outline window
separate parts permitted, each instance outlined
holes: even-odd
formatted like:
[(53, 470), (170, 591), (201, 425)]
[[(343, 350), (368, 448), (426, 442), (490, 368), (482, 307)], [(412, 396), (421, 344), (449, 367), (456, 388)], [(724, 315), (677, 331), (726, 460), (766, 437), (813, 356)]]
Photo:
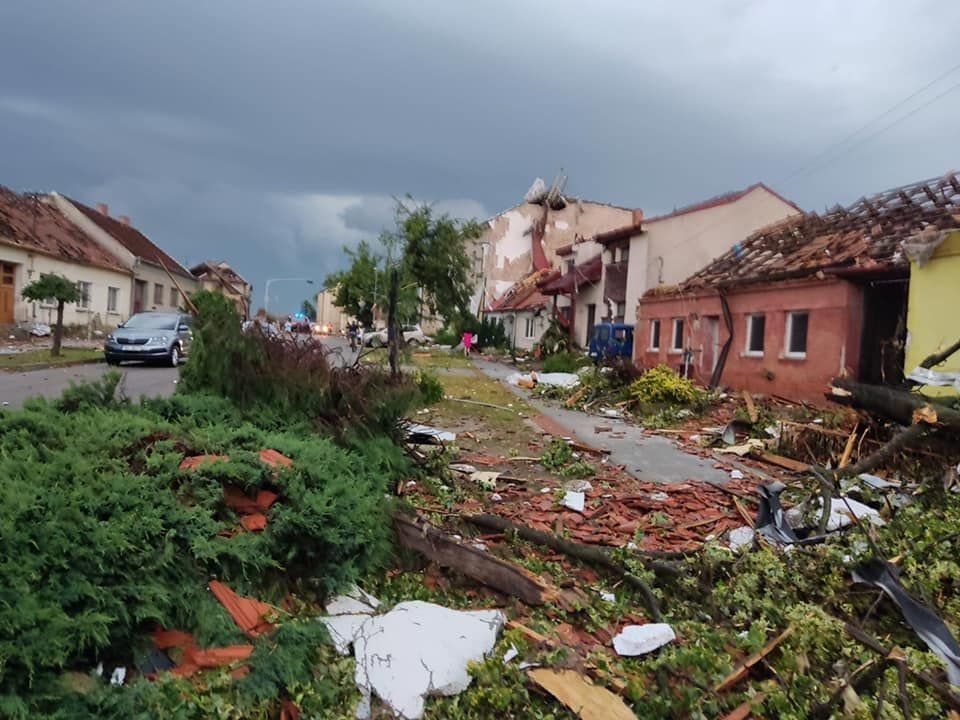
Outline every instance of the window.
[(761, 314), (748, 315), (746, 319), (746, 331), (747, 339), (745, 351), (746, 355), (751, 356), (762, 357), (764, 353), (765, 319), (765, 315)]
[(114, 287), (108, 287), (107, 304), (107, 312), (117, 312), (118, 299), (119, 289)]
[(649, 350), (660, 350), (660, 336), (661, 322), (659, 319), (651, 320), (650, 327), (650, 341)]
[(178, 289), (174, 287), (170, 287), (170, 306), (175, 308), (179, 306), (180, 300), (180, 295)]
[(629, 254), (629, 247), (624, 247), (620, 249), (620, 262), (623, 263), (628, 262)]
[(624, 322), (625, 315), (626, 303), (624, 302), (618, 302), (616, 308), (616, 317), (615, 322), (621, 323)]
[(14, 285), (15, 266), (10, 263), (0, 263), (0, 285), (6, 285), (10, 286)]
[(79, 309), (90, 309), (90, 304), (92, 289), (92, 283), (80, 281), (75, 284), (80, 295), (80, 299), (77, 303)]
[(570, 259), (566, 261), (567, 272), (572, 272), (575, 266), (575, 261), (574, 259)]
[(531, 339), (535, 337), (535, 318), (531, 317), (527, 317), (525, 320), (525, 339)]
[(161, 284), (154, 284), (154, 292), (153, 305), (164, 305), (164, 286)]
[(791, 312), (787, 314), (786, 335), (786, 356), (801, 359), (806, 357), (809, 316), (807, 312)]
[(683, 350), (684, 346), (684, 320), (680, 318), (675, 318), (673, 321), (673, 331), (671, 347), (671, 352), (679, 352)]

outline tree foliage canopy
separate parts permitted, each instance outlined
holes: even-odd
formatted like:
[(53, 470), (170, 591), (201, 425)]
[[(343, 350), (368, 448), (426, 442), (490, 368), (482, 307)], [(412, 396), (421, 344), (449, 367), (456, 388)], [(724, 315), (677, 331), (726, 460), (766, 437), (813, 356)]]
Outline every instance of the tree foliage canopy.
[(27, 300), (38, 301), (53, 299), (63, 303), (72, 303), (81, 300), (81, 294), (74, 282), (61, 275), (50, 273), (45, 273), (40, 275), (39, 279), (25, 286), (20, 293)]
[(373, 324), (374, 306), (385, 307), (389, 267), (396, 267), (400, 274), (400, 294), (398, 300), (398, 315), (403, 320), (414, 320), (426, 315), (436, 315), (448, 320), (466, 314), (472, 291), (471, 263), (467, 248), (468, 242), (479, 237), (483, 229), (476, 221), (461, 222), (445, 214), (437, 215), (429, 205), (415, 205), (398, 202), (395, 213), (395, 228), (383, 232), (379, 238), (380, 252), (364, 240), (354, 249), (344, 249), (352, 261), (347, 269), (329, 276), (326, 283), (327, 287), (335, 290), (335, 303), (366, 325)]

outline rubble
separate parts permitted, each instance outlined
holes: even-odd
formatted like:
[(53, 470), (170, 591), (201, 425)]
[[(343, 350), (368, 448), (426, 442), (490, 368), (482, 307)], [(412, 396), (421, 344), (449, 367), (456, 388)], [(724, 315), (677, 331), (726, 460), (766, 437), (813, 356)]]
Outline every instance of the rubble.
[(556, 670), (541, 668), (528, 671), (529, 678), (578, 715), (583, 720), (635, 720), (635, 715), (618, 697), (605, 688), (595, 685), (586, 678), (572, 670)]
[(665, 623), (652, 623), (644, 625), (630, 625), (623, 628), (620, 633), (613, 638), (613, 646), (618, 655), (625, 656), (635, 656), (647, 654), (675, 640), (676, 636), (672, 627)]

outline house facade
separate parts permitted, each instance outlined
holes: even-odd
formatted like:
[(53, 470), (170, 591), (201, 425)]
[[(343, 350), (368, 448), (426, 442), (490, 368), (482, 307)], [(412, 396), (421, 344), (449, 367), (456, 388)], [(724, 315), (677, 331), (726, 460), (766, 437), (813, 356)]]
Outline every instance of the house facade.
[(536, 284), (551, 272), (543, 269), (533, 273), (513, 286), (487, 308), (486, 315), (503, 323), (507, 337), (510, 341), (513, 348), (521, 350), (532, 350), (547, 328), (550, 316), (549, 309), (549, 299), (540, 292)]
[(111, 329), (129, 316), (132, 273), (120, 261), (91, 239), (40, 196), (18, 194), (0, 186), (0, 325), (26, 324), (36, 322), (50, 324), (56, 322), (56, 302), (30, 302), (21, 296), (22, 288), (47, 273), (61, 274), (76, 283), (83, 297), (79, 302), (65, 305), (63, 321), (67, 326), (84, 326), (92, 330)]
[(636, 363), (647, 367), (664, 363), (706, 384), (722, 385), (801, 400), (821, 400), (832, 377), (849, 376), (868, 382), (897, 382), (902, 375), (910, 268), (900, 244), (926, 227), (956, 228), (960, 183), (951, 177), (886, 191), (822, 215), (794, 216), (756, 232), (684, 282), (651, 288), (640, 301), (634, 351)]
[(560, 267), (561, 261), (558, 250), (605, 231), (631, 224), (634, 210), (607, 204), (566, 197), (554, 189), (537, 191), (532, 188), (522, 203), (490, 219), (482, 236), (472, 243), (471, 250), (475, 266), (475, 289), (472, 306), (479, 311), (489, 307), (515, 285), (535, 272)]
[(198, 290), (202, 290), (220, 293), (234, 302), (238, 313), (243, 320), (252, 317), (250, 309), (253, 287), (228, 264), (222, 261), (209, 260), (194, 266), (190, 268), (190, 272), (197, 282)]
[(126, 311), (131, 314), (143, 311), (172, 312), (185, 309), (184, 294), (190, 295), (198, 289), (198, 283), (192, 274), (131, 224), (127, 216), (110, 217), (108, 205), (99, 204), (95, 209), (54, 192), (48, 199), (71, 222), (112, 255), (132, 273), (132, 283), (129, 294), (130, 302)]

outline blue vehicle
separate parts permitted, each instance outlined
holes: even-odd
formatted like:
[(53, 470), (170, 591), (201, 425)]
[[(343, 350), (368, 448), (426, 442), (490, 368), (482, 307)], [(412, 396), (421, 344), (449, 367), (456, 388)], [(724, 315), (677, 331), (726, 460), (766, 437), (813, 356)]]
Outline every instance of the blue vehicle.
[(589, 357), (597, 363), (616, 357), (632, 358), (634, 329), (633, 325), (618, 323), (601, 323), (594, 326), (589, 342)]

